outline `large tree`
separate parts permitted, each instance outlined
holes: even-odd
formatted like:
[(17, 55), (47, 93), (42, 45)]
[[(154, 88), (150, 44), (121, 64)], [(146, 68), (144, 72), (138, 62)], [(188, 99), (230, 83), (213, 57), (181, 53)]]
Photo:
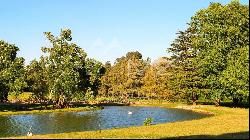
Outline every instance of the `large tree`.
[(191, 100), (193, 104), (196, 104), (196, 102), (201, 95), (203, 87), (202, 84), (202, 80), (197, 70), (198, 70), (196, 58), (198, 53), (197, 51), (192, 44), (192, 40), (191, 40), (194, 35), (192, 33), (192, 28), (188, 28), (187, 30), (178, 32), (178, 36), (176, 40), (171, 44), (171, 48), (167, 50), (172, 53), (171, 59), (173, 62), (174, 67), (173, 68), (174, 70), (171, 77), (171, 81), (172, 89), (175, 93), (174, 92), (175, 96), (179, 96), (181, 98), (187, 99), (187, 101)]
[(172, 73), (171, 61), (168, 60), (170, 59), (163, 57), (162, 57), (152, 62), (154, 63), (147, 68), (144, 76), (142, 79), (143, 86), (141, 88), (141, 93), (148, 98), (166, 99), (170, 100), (174, 97), (171, 95), (173, 95), (170, 89), (170, 84), (169, 82), (170, 78), (170, 74)]
[(24, 74), (24, 58), (20, 57), (17, 57), (17, 51), (19, 51), (19, 48), (13, 44), (10, 44), (2, 40), (0, 40), (0, 101), (6, 101), (9, 94), (13, 94), (11, 95), (16, 96), (21, 93), (22, 93), (23, 90), (27, 85), (23, 76)]
[(103, 76), (101, 81), (102, 85), (101, 90), (104, 95), (120, 97), (122, 99), (126, 99), (130, 97), (136, 97), (140, 96), (140, 89), (142, 85), (142, 79), (144, 76), (146, 68), (148, 64), (147, 61), (146, 61), (142, 59), (142, 55), (137, 51), (135, 52), (129, 52), (125, 55), (127, 56), (122, 56), (121, 58), (117, 58), (113, 66), (111, 68), (109, 64), (106, 65), (107, 69), (107, 71), (104, 76)]
[(75, 44), (70, 42), (72, 39), (71, 34), (71, 30), (67, 29), (62, 30), (60, 36), (55, 37), (49, 32), (45, 32), (46, 36), (52, 45), (52, 47), (43, 47), (42, 50), (44, 53), (48, 53), (44, 56), (47, 61), (46, 67), (48, 76), (48, 89), (52, 100), (56, 101), (57, 107), (61, 108), (66, 106), (68, 102), (78, 95), (84, 95), (87, 89), (87, 80), (85, 64), (86, 54), (80, 47)]
[(248, 98), (249, 94), (249, 81), (248, 77), (249, 73), (248, 65), (249, 61), (248, 53), (249, 47), (249, 11), (248, 6), (242, 5), (237, 1), (233, 1), (224, 6), (219, 3), (211, 3), (208, 8), (200, 10), (192, 17), (188, 27), (184, 32), (181, 31), (179, 36), (174, 42), (168, 50), (173, 53), (172, 59), (175, 65), (176, 73), (172, 79), (175, 91), (182, 92), (184, 96), (191, 97), (192, 100), (196, 100), (200, 95), (204, 95), (205, 97), (213, 100), (218, 105), (221, 100), (226, 97), (233, 100), (235, 102), (241, 101), (243, 97)]
[(111, 69), (111, 65), (110, 61), (107, 61), (104, 65), (104, 73), (100, 79), (100, 85), (98, 89), (98, 95), (101, 96), (106, 97), (104, 96), (109, 96), (109, 89), (111, 88), (110, 77), (109, 79), (108, 74)]
[(128, 52), (126, 55), (127, 75), (127, 80), (124, 84), (126, 91), (127, 95), (130, 97), (137, 97), (141, 95), (143, 93), (139, 92), (141, 87), (143, 86), (142, 78), (144, 77), (146, 69), (150, 66), (148, 62), (142, 59), (142, 55), (137, 51), (135, 52)]
[(240, 1), (233, 1), (226, 5), (223, 5), (219, 3), (211, 3), (209, 7), (201, 10), (196, 13), (192, 18), (190, 24), (190, 28), (193, 28), (192, 33), (194, 36), (192, 39), (192, 43), (194, 47), (198, 50), (199, 54), (197, 56), (197, 62), (199, 68), (199, 72), (203, 77), (207, 86), (209, 86), (210, 97), (218, 103), (224, 97), (233, 98), (234, 101), (238, 101), (237, 97), (238, 98), (243, 96), (248, 97), (249, 93), (248, 85), (249, 85), (248, 75), (249, 71), (248, 66), (249, 61), (248, 57), (249, 43), (249, 9), (248, 5), (243, 5), (238, 2)]

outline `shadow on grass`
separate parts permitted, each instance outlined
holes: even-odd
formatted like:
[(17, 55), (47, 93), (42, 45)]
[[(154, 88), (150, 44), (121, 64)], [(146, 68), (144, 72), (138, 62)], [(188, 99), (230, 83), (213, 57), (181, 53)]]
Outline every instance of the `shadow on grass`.
[[(15, 112), (20, 111), (24, 111), (41, 110), (52, 110), (56, 108), (52, 105), (54, 104), (38, 103), (29, 103), (31, 104), (25, 103), (1, 103), (0, 106), (0, 112), (5, 112), (10, 111)], [(80, 107), (92, 106), (93, 105), (83, 104), (73, 104), (69, 107), (73, 108)]]
[(245, 132), (229, 133), (224, 134), (220, 135), (199, 135), (183, 136), (174, 137), (160, 138), (163, 139), (249, 139), (249, 131), (247, 131)]
[(14, 112), (18, 111), (22, 111), (37, 110), (42, 110), (44, 108), (43, 105), (39, 104), (31, 104), (15, 103), (1, 103), (0, 106), (0, 111), (5, 112), (10, 111)]
[[(249, 103), (247, 102), (243, 102), (236, 104), (235, 104), (232, 102), (221, 102), (220, 105), (221, 106), (235, 108), (235, 107), (244, 108), (249, 108)], [(200, 105), (198, 104), (203, 105), (215, 105), (215, 103), (210, 101), (198, 101), (197, 104)]]

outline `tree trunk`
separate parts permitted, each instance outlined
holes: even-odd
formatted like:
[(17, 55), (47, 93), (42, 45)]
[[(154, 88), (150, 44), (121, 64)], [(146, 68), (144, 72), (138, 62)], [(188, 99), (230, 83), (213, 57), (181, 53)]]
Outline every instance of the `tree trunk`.
[(193, 99), (192, 102), (193, 105), (196, 105), (196, 101), (198, 100)]
[(215, 105), (217, 108), (220, 104), (220, 99), (215, 99)]
[(8, 101), (8, 94), (9, 93), (5, 92), (4, 91), (2, 101), (0, 102), (4, 102)]
[(198, 99), (198, 95), (197, 95), (193, 93), (192, 96), (192, 104), (195, 105), (196, 105), (196, 103)]
[(65, 108), (67, 105), (65, 101), (65, 97), (62, 93), (56, 103), (56, 108)]
[(59, 100), (58, 100), (56, 104), (56, 108), (62, 109), (60, 108), (65, 108), (65, 103)]

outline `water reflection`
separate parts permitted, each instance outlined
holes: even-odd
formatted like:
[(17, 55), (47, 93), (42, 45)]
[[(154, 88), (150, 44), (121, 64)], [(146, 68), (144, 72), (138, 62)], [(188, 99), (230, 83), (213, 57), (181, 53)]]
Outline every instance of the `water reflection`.
[[(80, 112), (71, 112), (49, 113), (40, 114), (18, 115), (4, 116), (0, 116), (0, 137), (13, 136), (26, 135), (30, 128), (33, 134), (43, 134), (58, 133), (79, 131), (83, 131), (105, 129), (116, 128), (121, 127), (136, 126), (143, 125), (143, 122), (146, 118), (151, 117), (154, 119), (153, 124), (193, 119), (205, 117), (206, 115), (196, 113), (189, 111), (182, 110), (176, 109), (167, 109), (156, 107), (140, 107), (118, 106), (106, 106), (103, 110)], [(130, 115), (128, 113), (130, 111), (134, 113)]]

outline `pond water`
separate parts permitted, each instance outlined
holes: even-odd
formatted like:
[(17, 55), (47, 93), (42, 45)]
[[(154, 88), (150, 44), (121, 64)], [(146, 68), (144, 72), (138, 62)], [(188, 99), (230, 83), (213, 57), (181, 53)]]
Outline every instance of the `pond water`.
[[(106, 106), (101, 110), (92, 111), (76, 112), (59, 112), (39, 114), (17, 115), (4, 116), (0, 116), (0, 137), (17, 136), (26, 135), (30, 128), (33, 135), (40, 134), (49, 134), (56, 133), (73, 132), (80, 131), (99, 130), (124, 127), (135, 126), (141, 126), (146, 118), (150, 117), (154, 118), (152, 124), (157, 124), (162, 123), (179, 121), (202, 118), (208, 116), (208, 115), (196, 113), (191, 111), (184, 110), (178, 109), (169, 109), (157, 107), (142, 107), (120, 106)], [(132, 114), (128, 114), (128, 112), (132, 112)]]

